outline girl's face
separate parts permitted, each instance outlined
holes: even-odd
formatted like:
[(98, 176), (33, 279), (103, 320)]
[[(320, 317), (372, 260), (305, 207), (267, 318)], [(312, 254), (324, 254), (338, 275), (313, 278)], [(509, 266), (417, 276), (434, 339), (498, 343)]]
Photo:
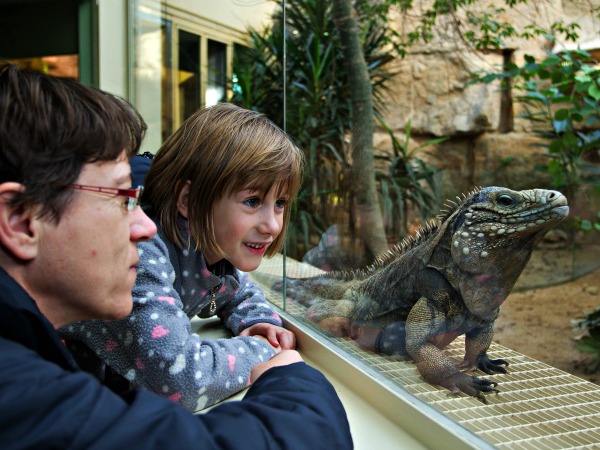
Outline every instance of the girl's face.
[[(263, 256), (269, 246), (282, 230), (285, 206), (288, 200), (287, 195), (278, 193), (276, 189), (272, 189), (266, 194), (252, 190), (243, 190), (224, 197), (216, 202), (213, 211), (213, 221), (217, 243), (225, 253), (229, 262), (238, 269), (247, 272), (255, 270), (260, 264)], [(209, 265), (216, 263), (220, 258), (205, 251), (204, 257)]]

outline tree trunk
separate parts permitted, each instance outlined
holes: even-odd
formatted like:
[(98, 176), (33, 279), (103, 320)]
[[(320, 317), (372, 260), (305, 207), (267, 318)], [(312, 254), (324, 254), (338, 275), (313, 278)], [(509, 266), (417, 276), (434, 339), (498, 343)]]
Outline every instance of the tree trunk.
[(333, 0), (332, 14), (335, 25), (340, 33), (340, 39), (348, 73), (352, 107), (352, 157), (351, 178), (357, 218), (359, 222), (359, 232), (369, 252), (374, 256), (388, 249), (378, 197), (376, 186), (373, 159), (373, 134), (375, 130), (372, 99), (372, 88), (360, 40), (360, 34), (357, 22), (353, 16), (353, 10), (350, 0)]

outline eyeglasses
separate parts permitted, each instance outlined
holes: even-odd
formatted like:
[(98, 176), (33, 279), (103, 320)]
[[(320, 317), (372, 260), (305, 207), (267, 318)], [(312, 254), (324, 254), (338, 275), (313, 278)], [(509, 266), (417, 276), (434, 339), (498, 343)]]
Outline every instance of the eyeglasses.
[(135, 189), (124, 189), (105, 187), (75, 184), (71, 184), (68, 188), (90, 191), (113, 195), (127, 197), (124, 206), (128, 212), (134, 211), (140, 203), (141, 198), (143, 191), (143, 186), (139, 186)]

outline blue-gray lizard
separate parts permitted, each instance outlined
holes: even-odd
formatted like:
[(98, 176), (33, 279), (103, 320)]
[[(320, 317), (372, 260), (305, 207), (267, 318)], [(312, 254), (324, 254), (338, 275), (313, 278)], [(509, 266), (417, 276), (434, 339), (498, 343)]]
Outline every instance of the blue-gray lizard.
[[(487, 374), (506, 373), (507, 360), (488, 358), (487, 351), (492, 341), (494, 322), (503, 303), (529, 260), (535, 246), (547, 231), (554, 227), (568, 215), (567, 199), (559, 192), (539, 189), (516, 191), (500, 187), (486, 187), (472, 192), (447, 206), (447, 210), (420, 230), (416, 237), (410, 238), (378, 258), (375, 263), (364, 269), (342, 272), (331, 272), (311, 278), (287, 280), (287, 294), (308, 307), (307, 317), (335, 335), (353, 338), (362, 346), (380, 353), (412, 359), (420, 373), (427, 382), (445, 387), (453, 393), (463, 392), (485, 401), (485, 393), (498, 391), (494, 380), (474, 376), (464, 373), (478, 368)], [(460, 335), (465, 335), (465, 358), (458, 368), (442, 350)]]

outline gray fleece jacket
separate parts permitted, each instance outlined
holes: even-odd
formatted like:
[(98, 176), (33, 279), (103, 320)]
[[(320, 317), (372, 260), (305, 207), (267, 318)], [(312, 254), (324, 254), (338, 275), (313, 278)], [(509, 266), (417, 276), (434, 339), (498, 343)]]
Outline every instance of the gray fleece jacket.
[[(109, 366), (136, 386), (141, 386), (167, 397), (190, 411), (200, 410), (234, 394), (248, 385), (251, 367), (270, 358), (275, 353), (270, 346), (253, 337), (236, 337), (225, 339), (204, 339), (191, 331), (190, 318), (196, 315), (204, 318), (217, 315), (236, 336), (244, 329), (255, 323), (265, 322), (281, 326), (281, 320), (267, 302), (261, 289), (243, 273), (224, 260), (214, 274), (206, 266), (203, 255), (198, 252), (175, 248), (177, 271), (171, 262), (166, 245), (157, 234), (152, 240), (138, 244), (140, 259), (137, 278), (133, 291), (133, 311), (127, 318), (119, 321), (84, 321), (65, 326), (60, 331), (63, 338), (82, 342)], [(76, 356), (80, 363), (86, 358), (85, 347)], [(176, 272), (181, 275), (176, 283)]]

